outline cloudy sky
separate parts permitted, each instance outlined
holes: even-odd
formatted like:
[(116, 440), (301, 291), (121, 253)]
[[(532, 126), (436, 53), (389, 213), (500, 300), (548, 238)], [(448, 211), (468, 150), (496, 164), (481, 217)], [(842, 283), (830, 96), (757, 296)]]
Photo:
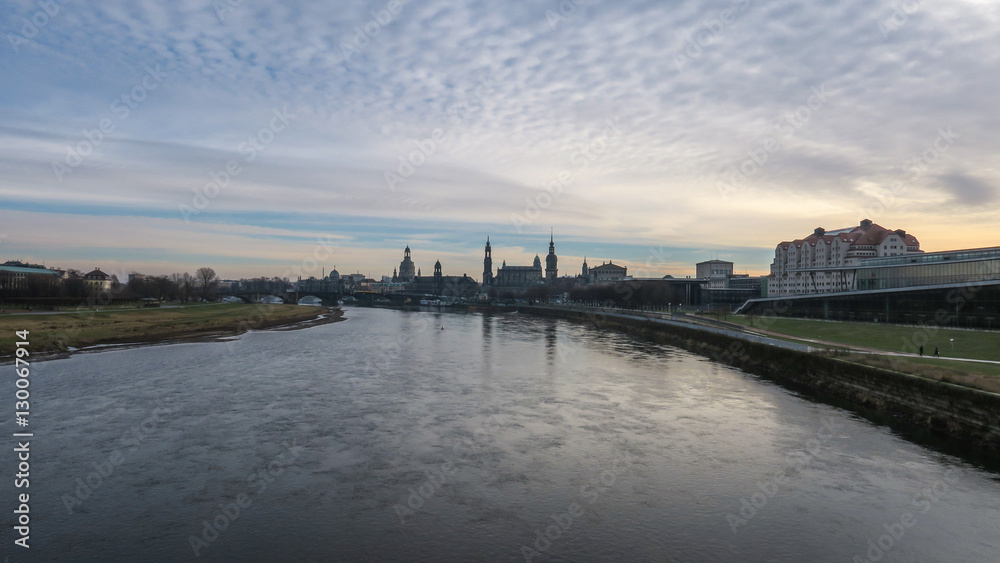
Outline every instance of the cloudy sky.
[(268, 2), (249, 0), (110, 1), (97, 3), (5, 0), (0, 15), (0, 258), (40, 261), (52, 266), (163, 273), (213, 266), (223, 278), (281, 274), (319, 254), (319, 268), (389, 275), (407, 243), (423, 271), (440, 259), (446, 274), (482, 275), (482, 244), (491, 236), (495, 263), (525, 264), (544, 252), (554, 229), (561, 275), (578, 273), (581, 261), (626, 263), (637, 276), (693, 274), (693, 262), (716, 257), (733, 260), (738, 271), (765, 273), (777, 242), (855, 224), (863, 217), (916, 234), (926, 251), (999, 245), (996, 204), (1000, 187), (1000, 7), (989, 1), (644, 2), (546, 1)]

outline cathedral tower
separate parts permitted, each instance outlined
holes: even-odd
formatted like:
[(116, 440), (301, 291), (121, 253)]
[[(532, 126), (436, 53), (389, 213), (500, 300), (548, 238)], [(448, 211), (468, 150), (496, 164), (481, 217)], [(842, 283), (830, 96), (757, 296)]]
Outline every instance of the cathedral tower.
[(487, 286), (492, 285), (493, 281), (493, 276), (491, 252), (491, 244), (488, 236), (485, 247), (484, 268), (482, 285)]
[(549, 252), (546, 258), (546, 263), (545, 278), (548, 283), (554, 283), (557, 278), (557, 257), (554, 250), (554, 240), (553, 235), (550, 231), (550, 239)]

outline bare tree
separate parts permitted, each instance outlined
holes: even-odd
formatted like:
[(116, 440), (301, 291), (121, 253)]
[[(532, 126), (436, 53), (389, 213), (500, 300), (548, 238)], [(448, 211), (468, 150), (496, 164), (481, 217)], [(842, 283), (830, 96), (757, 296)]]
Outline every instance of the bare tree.
[(202, 296), (203, 299), (207, 300), (210, 292), (218, 285), (218, 278), (214, 269), (207, 267), (201, 267), (196, 272), (196, 278), (201, 288)]

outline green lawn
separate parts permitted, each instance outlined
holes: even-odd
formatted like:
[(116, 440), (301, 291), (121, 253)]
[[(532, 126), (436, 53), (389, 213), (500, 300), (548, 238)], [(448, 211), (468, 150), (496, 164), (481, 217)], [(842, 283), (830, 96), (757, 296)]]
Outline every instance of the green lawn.
[[(947, 329), (932, 326), (922, 327), (867, 323), (838, 322), (788, 318), (756, 317), (752, 328), (778, 333), (792, 338), (821, 340), (851, 346), (856, 346), (896, 352), (916, 352), (915, 348), (923, 341), (925, 354), (931, 356), (937, 346), (942, 357), (967, 358), (1000, 361), (1000, 332)], [(748, 319), (744, 316), (729, 315), (725, 321), (750, 327)], [(914, 344), (906, 347), (907, 342)]]

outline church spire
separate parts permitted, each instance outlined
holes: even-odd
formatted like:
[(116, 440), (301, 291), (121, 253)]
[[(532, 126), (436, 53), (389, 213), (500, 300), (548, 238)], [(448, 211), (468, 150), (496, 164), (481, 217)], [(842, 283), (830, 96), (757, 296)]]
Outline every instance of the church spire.
[(554, 283), (557, 278), (557, 257), (554, 248), (554, 230), (550, 228), (550, 238), (549, 251), (546, 260), (545, 278), (548, 283)]
[(493, 282), (493, 274), (490, 239), (488, 235), (485, 247), (483, 279), (483, 285), (491, 285)]

